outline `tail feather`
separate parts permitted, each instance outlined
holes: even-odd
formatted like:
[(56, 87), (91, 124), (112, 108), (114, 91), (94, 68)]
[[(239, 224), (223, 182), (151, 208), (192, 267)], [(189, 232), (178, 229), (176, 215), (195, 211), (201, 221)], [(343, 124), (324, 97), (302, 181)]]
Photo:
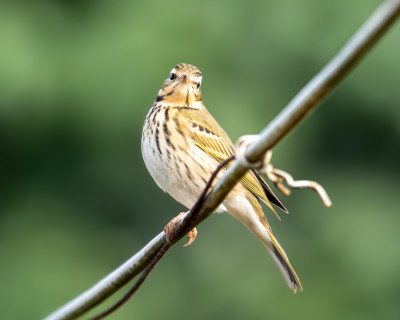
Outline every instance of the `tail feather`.
[(288, 258), (283, 249), (278, 242), (274, 236), (270, 228), (266, 228), (271, 242), (266, 243), (266, 241), (263, 241), (268, 250), (283, 276), (291, 290), (296, 294), (297, 288), (301, 291), (303, 290), (302, 286), (298, 277), (295, 271), (291, 265)]
[(291, 290), (295, 293), (298, 289), (302, 292), (302, 287), (299, 278), (291, 265), (287, 256), (273, 234), (259, 202), (257, 198), (251, 194), (248, 196), (247, 201), (243, 201), (243, 196), (239, 194), (240, 195), (232, 195), (227, 199), (230, 201), (224, 201), (224, 204), (228, 212), (246, 226), (265, 246), (271, 255)]
[(263, 189), (264, 192), (267, 197), (268, 200), (279, 208), (286, 213), (288, 213), (288, 211), (284, 206), (282, 203), (273, 192), (271, 189), (264, 180), (257, 172), (256, 170), (252, 170), (252, 174), (253, 173)]

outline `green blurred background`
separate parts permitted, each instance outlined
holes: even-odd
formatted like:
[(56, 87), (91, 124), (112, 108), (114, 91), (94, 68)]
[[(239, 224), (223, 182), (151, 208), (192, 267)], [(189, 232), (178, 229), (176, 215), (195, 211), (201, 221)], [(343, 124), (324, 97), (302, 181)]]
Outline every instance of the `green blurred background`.
[[(146, 244), (182, 207), (157, 187), (145, 169), (140, 150), (141, 131), (144, 119), (170, 69), (179, 62), (193, 63), (203, 72), (203, 96), (206, 106), (235, 141), (241, 135), (259, 132), (336, 52), (380, 3), (372, 0), (303, 1), (127, 1), (60, 1), (2, 1), (0, 8), (0, 319), (40, 319), (88, 288)], [(199, 237), (190, 248), (174, 247), (160, 263), (135, 297), (109, 319), (397, 319), (400, 311), (399, 241), (400, 113), (400, 27), (398, 23), (378, 44), (360, 65), (319, 109), (275, 148), (273, 164), (293, 174), (295, 178), (317, 180), (327, 189), (333, 201), (332, 209), (326, 209), (312, 191), (294, 191), (290, 197), (279, 196), (291, 213), (278, 222), (269, 212), (267, 217), (302, 281), (304, 292), (293, 295), (261, 244), (242, 226), (227, 214), (212, 216), (199, 227)], [(108, 303), (116, 300), (123, 293), (118, 293)]]

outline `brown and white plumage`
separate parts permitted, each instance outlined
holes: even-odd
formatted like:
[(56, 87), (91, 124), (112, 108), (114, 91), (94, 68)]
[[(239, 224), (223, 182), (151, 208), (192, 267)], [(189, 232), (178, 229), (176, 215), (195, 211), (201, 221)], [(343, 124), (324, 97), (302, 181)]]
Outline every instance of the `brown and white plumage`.
[[(200, 90), (202, 77), (201, 72), (194, 66), (187, 64), (178, 64), (171, 72), (170, 77), (166, 80), (146, 118), (143, 130), (142, 141), (142, 153), (147, 168), (155, 181), (160, 188), (171, 195), (176, 200), (188, 208), (193, 206), (212, 173), (220, 162), (234, 154), (233, 144), (225, 132), (207, 110), (203, 104)], [(260, 239), (270, 253), (290, 288), (296, 293), (297, 288), (302, 289), (301, 284), (284, 251), (274, 236), (261, 207), (259, 200), (263, 201), (277, 215), (271, 203), (286, 211), (284, 207), (265, 182), (255, 171), (249, 171), (235, 187), (216, 211), (226, 211), (245, 225), (256, 237)]]

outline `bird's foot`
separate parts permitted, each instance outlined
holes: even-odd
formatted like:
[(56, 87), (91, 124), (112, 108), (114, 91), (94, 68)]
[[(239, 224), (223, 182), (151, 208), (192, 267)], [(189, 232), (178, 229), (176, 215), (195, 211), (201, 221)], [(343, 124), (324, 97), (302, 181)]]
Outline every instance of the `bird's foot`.
[(194, 228), (188, 233), (187, 237), (188, 235), (189, 241), (183, 246), (189, 246), (193, 243), (196, 238), (198, 233), (196, 228)]
[[(172, 240), (173, 236), (176, 226), (177, 221), (181, 218), (187, 213), (182, 211), (179, 215), (170, 220), (170, 221), (164, 228), (164, 229), (166, 236), (167, 242), (171, 244), (173, 242)], [(183, 246), (188, 246), (192, 244), (196, 238), (198, 233), (196, 228), (193, 228), (188, 234), (189, 241)]]

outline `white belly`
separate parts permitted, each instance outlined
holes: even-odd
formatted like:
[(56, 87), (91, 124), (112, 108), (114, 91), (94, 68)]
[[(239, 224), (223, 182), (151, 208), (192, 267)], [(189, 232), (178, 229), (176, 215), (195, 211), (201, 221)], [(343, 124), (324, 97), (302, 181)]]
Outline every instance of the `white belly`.
[[(174, 142), (176, 149), (172, 151), (165, 142), (165, 137), (163, 132), (159, 132), (158, 137), (159, 151), (155, 139), (155, 135), (150, 135), (146, 138), (142, 138), (142, 153), (146, 167), (157, 184), (161, 189), (169, 194), (176, 200), (188, 208), (192, 207), (203, 190), (212, 172), (218, 165), (217, 161), (205, 154), (201, 149), (187, 141), (177, 139)], [(185, 149), (187, 152), (180, 151), (179, 146)]]

